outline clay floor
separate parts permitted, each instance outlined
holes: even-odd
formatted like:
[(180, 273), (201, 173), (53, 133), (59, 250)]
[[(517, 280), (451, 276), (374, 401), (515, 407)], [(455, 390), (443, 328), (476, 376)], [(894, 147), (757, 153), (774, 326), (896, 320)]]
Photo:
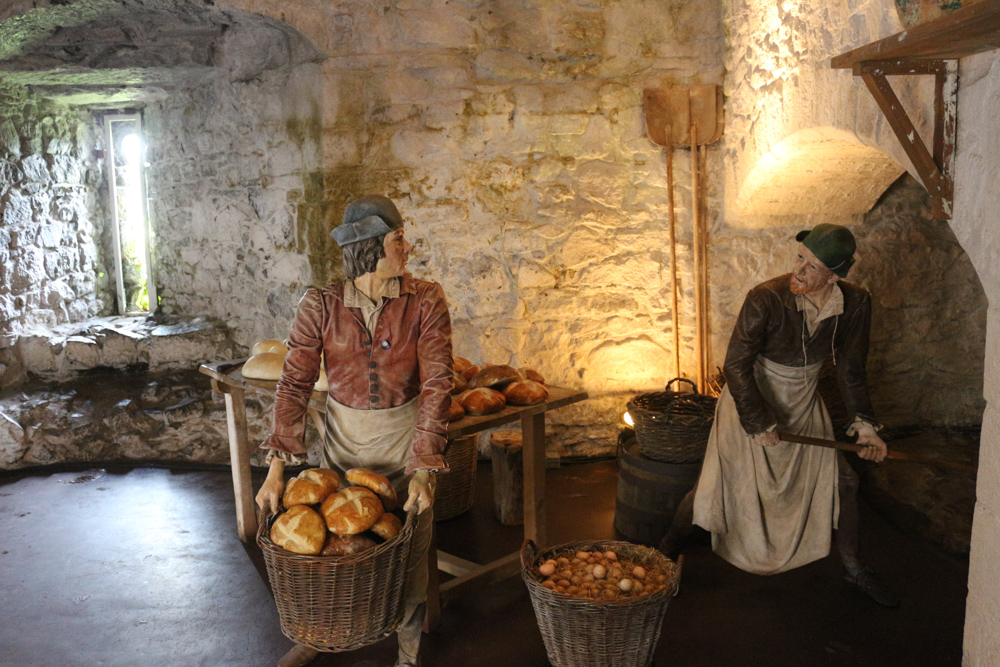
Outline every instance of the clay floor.
[[(237, 540), (230, 473), (224, 470), (106, 467), (50, 470), (0, 478), (0, 664), (22, 666), (273, 665), (290, 644), (281, 634), (258, 548)], [(727, 564), (702, 545), (687, 553), (681, 594), (670, 603), (655, 659), (657, 666), (960, 666), (968, 565), (896, 530), (863, 504), (862, 535), (869, 561), (902, 594), (902, 608), (888, 611), (871, 603), (844, 581), (836, 555), (773, 578), (749, 575)], [(511, 578), (444, 608), (440, 630), (424, 638), (424, 667), (499, 667), (547, 665), (545, 652), (526, 589), (519, 578)], [(615, 461), (599, 461), (548, 469), (550, 538), (553, 543), (612, 536), (616, 474)], [(488, 465), (480, 464), (476, 506), (463, 516), (438, 524), (440, 548), (470, 560), (485, 561), (516, 550), (522, 541), (520, 528), (505, 528), (492, 518), (492, 489)], [(370, 647), (346, 654), (322, 654), (315, 666), (389, 667), (396, 657), (394, 637)]]

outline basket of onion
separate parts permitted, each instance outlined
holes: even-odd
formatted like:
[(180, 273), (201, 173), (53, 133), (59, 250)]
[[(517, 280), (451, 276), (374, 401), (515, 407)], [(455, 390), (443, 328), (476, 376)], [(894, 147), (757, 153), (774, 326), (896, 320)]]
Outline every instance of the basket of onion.
[(667, 607), (679, 584), (681, 567), (654, 549), (621, 541), (591, 541), (570, 543), (541, 551), (528, 539), (521, 550), (522, 577), (528, 589), (550, 663), (555, 667), (647, 667), (652, 661)]

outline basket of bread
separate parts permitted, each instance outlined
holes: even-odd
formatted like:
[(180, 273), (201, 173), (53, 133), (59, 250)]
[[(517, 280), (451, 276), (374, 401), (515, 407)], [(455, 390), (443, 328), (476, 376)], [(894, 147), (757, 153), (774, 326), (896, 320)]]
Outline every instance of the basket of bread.
[(528, 588), (549, 661), (555, 667), (645, 667), (651, 663), (668, 605), (679, 585), (681, 567), (654, 549), (621, 541), (591, 541), (570, 543), (540, 551), (531, 540), (527, 540), (521, 550), (522, 577)]
[(263, 553), (283, 633), (294, 642), (325, 652), (349, 651), (371, 644), (391, 634), (403, 620), (403, 594), (416, 517), (413, 511), (405, 515), (396, 514), (397, 495), (388, 479), (367, 469), (351, 469), (344, 474), (349, 485), (342, 486), (339, 476), (334, 470), (318, 468), (305, 470), (287, 483), (282, 499), (283, 511), (263, 518), (258, 527), (257, 542)]

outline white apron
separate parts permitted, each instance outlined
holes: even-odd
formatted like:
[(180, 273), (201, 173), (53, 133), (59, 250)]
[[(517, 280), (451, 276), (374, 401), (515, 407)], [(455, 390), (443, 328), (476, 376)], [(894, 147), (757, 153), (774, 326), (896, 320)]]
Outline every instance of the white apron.
[[(758, 574), (774, 574), (795, 568), (827, 556), (839, 514), (838, 476), (836, 450), (782, 441), (771, 447), (755, 446), (741, 426), (733, 398), (727, 385), (720, 396), (694, 503), (694, 522), (712, 533), (713, 550), (726, 560), (746, 571)], [(832, 422), (818, 392), (818, 377), (823, 362), (804, 367), (787, 367), (758, 356), (754, 371), (755, 379), (765, 400), (779, 422), (778, 429), (801, 435), (829, 439), (833, 438)]]

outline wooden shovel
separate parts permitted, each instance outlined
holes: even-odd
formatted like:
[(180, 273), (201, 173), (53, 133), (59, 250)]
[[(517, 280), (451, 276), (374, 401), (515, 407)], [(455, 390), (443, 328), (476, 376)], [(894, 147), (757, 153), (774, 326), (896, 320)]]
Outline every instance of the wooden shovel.
[[(778, 432), (779, 438), (784, 441), (823, 447), (847, 451), (859, 452), (867, 447), (863, 445), (797, 435), (784, 432)], [(970, 472), (977, 473), (977, 467), (950, 461), (929, 458), (888, 449), (887, 458), (892, 459), (903, 460)]]

